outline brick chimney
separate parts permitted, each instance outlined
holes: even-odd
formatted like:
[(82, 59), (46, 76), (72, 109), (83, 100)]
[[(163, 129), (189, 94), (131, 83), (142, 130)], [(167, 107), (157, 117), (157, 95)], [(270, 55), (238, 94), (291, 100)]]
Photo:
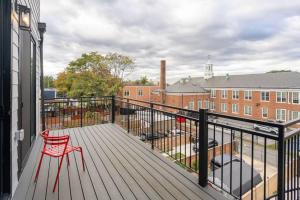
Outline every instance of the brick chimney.
[(160, 84), (159, 82), (160, 90), (160, 100), (162, 104), (164, 104), (166, 99), (165, 88), (166, 90), (166, 62), (165, 60), (161, 60), (160, 63)]
[(163, 91), (166, 89), (166, 62), (165, 60), (161, 60), (160, 63), (160, 80), (159, 87), (160, 85), (160, 90)]

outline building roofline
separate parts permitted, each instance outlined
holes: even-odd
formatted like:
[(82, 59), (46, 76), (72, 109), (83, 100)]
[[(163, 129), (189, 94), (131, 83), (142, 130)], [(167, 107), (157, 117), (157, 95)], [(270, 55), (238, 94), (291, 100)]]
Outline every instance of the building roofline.
[(124, 85), (124, 87), (159, 87), (159, 85)]

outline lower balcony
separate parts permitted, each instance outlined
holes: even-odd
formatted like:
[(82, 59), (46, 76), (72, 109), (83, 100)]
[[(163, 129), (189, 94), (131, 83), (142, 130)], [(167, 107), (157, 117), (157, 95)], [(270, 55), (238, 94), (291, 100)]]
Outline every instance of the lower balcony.
[(67, 165), (67, 159), (64, 160), (59, 178), (58, 185), (55, 192), (52, 191), (58, 167), (58, 159), (52, 158), (45, 156), (42, 164), (40, 173), (37, 182), (34, 182), (34, 177), (37, 167), (43, 142), (40, 136), (36, 141), (26, 166), (20, 179), (19, 185), (13, 199), (17, 200), (24, 199), (59, 199), (63, 200), (74, 199), (86, 199), (90, 200), (95, 199), (193, 199), (201, 199), (205, 200), (216, 199), (220, 200), (226, 198), (209, 186), (203, 188), (198, 183), (198, 179), (197, 175), (191, 174), (173, 162), (156, 151), (152, 150), (151, 146), (141, 141), (136, 137), (128, 134), (123, 128), (116, 124), (107, 124), (88, 126), (81, 128), (70, 128), (62, 130), (55, 130), (50, 132), (51, 135), (70, 135), (72, 146), (82, 146), (86, 168), (83, 172), (80, 154), (76, 152), (70, 154), (70, 166)]

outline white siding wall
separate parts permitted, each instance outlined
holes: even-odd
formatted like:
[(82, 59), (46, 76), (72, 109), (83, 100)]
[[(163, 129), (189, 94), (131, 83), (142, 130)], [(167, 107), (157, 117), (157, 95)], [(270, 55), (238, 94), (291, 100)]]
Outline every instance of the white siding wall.
[[(17, 143), (14, 139), (15, 132), (17, 131), (18, 117), (18, 94), (19, 84), (18, 80), (19, 72), (19, 37), (18, 22), (17, 15), (15, 15), (14, 5), (15, 1), (12, 0), (12, 18), (11, 22), (12, 26), (12, 36), (11, 34), (12, 42), (11, 50), (12, 56), (11, 62), (12, 66), (12, 71), (11, 75), (12, 83), (11, 91), (12, 95), (11, 112), (12, 123), (11, 128), (12, 126), (11, 133), (12, 143), (11, 147), (12, 155), (12, 195), (13, 195), (17, 186), (18, 182), (17, 171), (18, 173), (18, 158)], [(37, 55), (36, 56), (37, 67), (36, 72), (36, 97), (37, 105), (36, 112), (37, 116), (36, 118), (37, 122), (36, 127), (37, 125), (37, 134), (40, 130), (40, 102), (39, 100), (41, 96), (40, 85), (40, 67), (39, 44), (39, 37), (37, 24), (40, 20), (39, 21), (40, 15), (40, 4), (39, 0), (18, 0), (19, 4), (25, 5), (31, 8), (32, 18), (32, 32), (31, 30), (32, 35), (35, 40), (37, 49), (36, 50)]]

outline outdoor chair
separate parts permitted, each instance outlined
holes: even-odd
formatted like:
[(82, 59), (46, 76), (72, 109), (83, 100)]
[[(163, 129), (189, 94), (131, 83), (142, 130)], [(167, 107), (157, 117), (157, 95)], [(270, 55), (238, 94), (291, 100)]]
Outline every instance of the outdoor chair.
[(45, 130), (40, 134), (43, 139), (44, 143), (43, 148), (41, 152), (41, 155), (37, 171), (36, 170), (35, 181), (36, 183), (39, 173), (40, 169), (44, 155), (48, 155), (48, 156), (57, 158), (61, 157), (59, 164), (57, 173), (54, 186), (53, 188), (53, 192), (55, 192), (56, 187), (58, 180), (64, 157), (66, 155), (68, 166), (70, 165), (69, 156), (68, 154), (71, 152), (76, 151), (80, 152), (82, 161), (83, 171), (85, 171), (84, 159), (83, 156), (82, 147), (78, 146), (72, 146), (68, 145), (70, 139), (70, 135), (56, 136), (49, 136), (49, 130)]

